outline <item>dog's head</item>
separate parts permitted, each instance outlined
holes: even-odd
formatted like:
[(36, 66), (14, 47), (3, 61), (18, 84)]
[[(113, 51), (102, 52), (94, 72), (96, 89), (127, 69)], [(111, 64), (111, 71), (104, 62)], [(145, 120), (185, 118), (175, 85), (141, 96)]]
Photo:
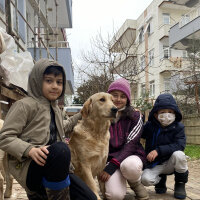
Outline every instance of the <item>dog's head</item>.
[(101, 118), (108, 118), (113, 119), (111, 118), (116, 118), (117, 108), (113, 103), (113, 99), (112, 95), (109, 94), (104, 92), (100, 92), (93, 95), (85, 102), (81, 111), (82, 116), (83, 118), (87, 118), (88, 116), (92, 117)]

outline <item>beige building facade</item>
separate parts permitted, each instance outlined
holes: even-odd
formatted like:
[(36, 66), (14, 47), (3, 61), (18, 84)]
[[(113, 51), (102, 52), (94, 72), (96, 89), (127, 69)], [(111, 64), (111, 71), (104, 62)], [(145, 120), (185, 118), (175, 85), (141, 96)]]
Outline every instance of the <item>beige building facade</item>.
[[(190, 4), (190, 1), (185, 0), (181, 1), (173, 1), (153, 0), (152, 2), (137, 19), (127, 19), (116, 34), (111, 42), (111, 51), (116, 52), (121, 56), (115, 67), (119, 69), (119, 73), (123, 74), (122, 69), (126, 63), (131, 67), (136, 69), (133, 77), (131, 78), (135, 80), (131, 82), (132, 94), (132, 103), (135, 100), (148, 93), (150, 99), (155, 100), (159, 94), (168, 92), (172, 93), (176, 83), (176, 74), (185, 70), (189, 64), (188, 62), (186, 49), (181, 49), (173, 47), (169, 44), (169, 32), (172, 27), (179, 22), (183, 25), (189, 21), (190, 15), (187, 13), (191, 13), (191, 18), (193, 14), (191, 11), (198, 8), (198, 4)], [(123, 55), (127, 47), (130, 56)], [(131, 65), (129, 60), (131, 56), (135, 62)]]

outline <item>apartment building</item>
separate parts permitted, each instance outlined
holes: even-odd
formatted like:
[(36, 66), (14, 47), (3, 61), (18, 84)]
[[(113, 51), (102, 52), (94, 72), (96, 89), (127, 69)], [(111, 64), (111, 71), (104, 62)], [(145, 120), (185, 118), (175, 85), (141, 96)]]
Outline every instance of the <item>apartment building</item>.
[[(194, 0), (181, 0), (173, 1), (153, 0), (152, 2), (137, 19), (127, 19), (120, 29), (118, 31), (111, 42), (111, 47), (110, 51), (119, 53), (120, 59), (116, 66), (117, 71), (123, 74), (124, 65), (128, 65), (127, 72), (130, 68), (134, 68), (134, 80), (131, 84), (132, 90), (132, 101), (141, 97), (143, 94), (148, 93), (150, 99), (154, 100), (159, 94), (167, 92), (172, 92), (175, 87), (176, 81), (176, 76), (177, 72), (183, 71), (188, 64), (187, 58), (187, 52), (185, 48), (176, 48), (174, 40), (180, 41), (182, 36), (182, 35), (174, 30), (178, 21), (184, 25), (189, 21), (189, 17), (188, 13), (196, 6), (198, 5), (198, 1)], [(173, 35), (173, 39), (169, 40), (169, 30)], [(122, 55), (128, 50), (128, 55)]]
[(67, 79), (67, 85), (66, 94), (70, 95), (74, 93), (74, 74), (72, 66), (71, 51), (67, 39), (65, 31), (66, 28), (72, 28), (72, 0), (0, 0), (0, 26), (8, 32), (14, 39), (17, 46), (17, 51), (29, 51), (32, 55), (34, 62), (41, 58), (48, 58), (56, 60), (63, 65), (66, 71)]

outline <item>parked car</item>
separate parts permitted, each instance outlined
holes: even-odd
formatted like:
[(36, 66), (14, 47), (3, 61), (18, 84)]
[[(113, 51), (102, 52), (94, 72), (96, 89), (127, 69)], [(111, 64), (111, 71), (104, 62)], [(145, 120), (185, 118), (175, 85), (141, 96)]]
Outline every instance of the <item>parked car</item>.
[(64, 107), (64, 110), (69, 117), (72, 116), (77, 113), (80, 112), (83, 106), (81, 105), (72, 105)]

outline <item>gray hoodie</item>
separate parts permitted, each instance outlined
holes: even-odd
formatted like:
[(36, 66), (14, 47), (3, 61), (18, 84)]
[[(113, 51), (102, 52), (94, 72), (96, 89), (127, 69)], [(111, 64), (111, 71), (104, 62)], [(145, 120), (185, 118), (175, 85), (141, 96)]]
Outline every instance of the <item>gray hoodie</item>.
[[(10, 172), (19, 183), (26, 189), (26, 178), (29, 165), (32, 159), (28, 155), (31, 148), (43, 146), (47, 144), (49, 140), (50, 136), (50, 123), (51, 119), (50, 112), (50, 104), (54, 111), (55, 115), (55, 119), (56, 125), (58, 132), (57, 137), (57, 141), (61, 141), (65, 142), (65, 132), (68, 132), (73, 129), (74, 126), (82, 115), (78, 114), (68, 120), (65, 124), (66, 127), (64, 129), (62, 113), (58, 106), (56, 101), (50, 101), (45, 98), (42, 93), (43, 74), (48, 66), (61, 66), (57, 62), (46, 59), (41, 59), (37, 62), (36, 62), (29, 76), (28, 85), (28, 96), (14, 103), (9, 110), (5, 119), (3, 127), (0, 133), (0, 148), (8, 153), (8, 164)], [(64, 76), (64, 80), (63, 91), (61, 95), (64, 95), (66, 79), (65, 78), (65, 73), (63, 68)]]

